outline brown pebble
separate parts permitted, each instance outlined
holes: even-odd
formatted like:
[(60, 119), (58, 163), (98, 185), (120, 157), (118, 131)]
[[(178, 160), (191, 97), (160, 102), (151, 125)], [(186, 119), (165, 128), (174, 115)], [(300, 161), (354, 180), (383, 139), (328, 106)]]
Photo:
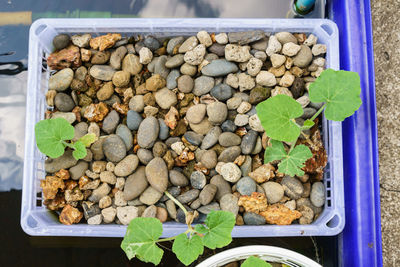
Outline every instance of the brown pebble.
[(166, 221), (168, 217), (168, 213), (166, 209), (162, 207), (157, 207), (157, 212), (156, 216), (158, 220), (159, 219), (162, 223)]

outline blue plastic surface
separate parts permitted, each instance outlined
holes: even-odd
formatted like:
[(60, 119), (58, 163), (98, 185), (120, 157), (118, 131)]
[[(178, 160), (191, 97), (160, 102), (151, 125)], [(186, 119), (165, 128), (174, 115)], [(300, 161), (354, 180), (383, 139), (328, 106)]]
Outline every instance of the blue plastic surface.
[(345, 191), (346, 225), (343, 233), (339, 236), (340, 266), (382, 266), (382, 256), (379, 185), (377, 131), (373, 53), (370, 6), (369, 0), (346, 0), (342, 1), (331, 1), (328, 6), (330, 18), (336, 22), (339, 28), (340, 36), (340, 57), (341, 69), (355, 71), (360, 74), (361, 80), (363, 104), (358, 112), (343, 123), (344, 180)]

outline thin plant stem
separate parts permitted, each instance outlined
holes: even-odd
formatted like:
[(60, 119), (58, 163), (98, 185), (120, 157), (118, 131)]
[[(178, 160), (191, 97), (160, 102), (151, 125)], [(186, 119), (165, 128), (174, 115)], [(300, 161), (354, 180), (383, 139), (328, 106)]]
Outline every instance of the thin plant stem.
[(298, 138), (296, 140), (292, 142), (289, 150), (289, 153), (293, 150), (297, 142)]
[[(175, 236), (167, 238), (159, 239), (156, 241), (157, 243), (160, 242), (170, 241), (175, 240), (177, 236)], [(195, 231), (192, 229), (188, 229), (183, 233), (185, 234)]]
[(167, 191), (163, 192), (177, 205), (182, 209), (185, 215), (185, 218), (188, 214), (188, 213), (184, 206), (175, 198)]
[(75, 149), (73, 145), (73, 144), (65, 142), (66, 141), (62, 141), (63, 145), (70, 148)]
[(312, 121), (316, 120), (314, 119), (317, 118), (319, 114), (323, 111), (326, 105), (326, 102), (314, 115), (312, 118), (309, 119)]

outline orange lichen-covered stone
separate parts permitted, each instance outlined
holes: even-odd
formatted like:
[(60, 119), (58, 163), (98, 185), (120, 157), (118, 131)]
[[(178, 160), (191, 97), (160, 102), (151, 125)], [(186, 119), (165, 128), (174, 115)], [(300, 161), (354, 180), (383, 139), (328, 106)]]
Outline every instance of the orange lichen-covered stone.
[(258, 183), (262, 183), (266, 181), (267, 181), (275, 176), (275, 172), (274, 174), (275, 169), (271, 164), (267, 163), (262, 165), (253, 171), (248, 174), (249, 176), (250, 177)]
[(68, 67), (75, 68), (81, 66), (81, 56), (80, 52), (79, 47), (72, 45), (69, 46), (59, 51), (50, 54), (47, 59), (47, 64), (51, 69), (56, 70), (60, 70), (66, 68), (70, 68)]
[(94, 49), (99, 49), (99, 51), (103, 51), (108, 48), (112, 47), (117, 41), (121, 40), (121, 34), (112, 33), (114, 34), (109, 33), (108, 34), (96, 37), (91, 39), (90, 42), (90, 47)]
[(97, 104), (90, 104), (85, 110), (84, 116), (88, 121), (93, 122), (98, 122), (102, 121), (109, 111), (109, 109), (105, 103), (101, 102)]
[(293, 211), (286, 207), (285, 205), (281, 204), (274, 204), (269, 206), (266, 210), (259, 213), (261, 215), (265, 218), (267, 223), (271, 224), (284, 225), (290, 225), (294, 220), (299, 219), (302, 215), (299, 211), (295, 210)]
[(175, 165), (178, 166), (186, 166), (188, 162), (194, 159), (195, 157), (194, 153), (188, 150), (190, 149), (186, 148), (185, 148), (183, 152), (178, 156), (180, 157), (175, 158)]
[(311, 138), (301, 142), (309, 147), (313, 155), (312, 158), (308, 159), (305, 164), (305, 167), (301, 168), (307, 173), (316, 174), (316, 178), (321, 181), (323, 178), (324, 169), (327, 163), (328, 158), (327, 157), (326, 151), (323, 144), (321, 136), (320, 131), (315, 127), (311, 134)]
[(92, 54), (90, 50), (83, 48), (80, 49), (81, 56), (81, 60), (84, 62), (86, 62), (90, 61), (91, 56)]
[(48, 199), (44, 200), (43, 204), (49, 209), (52, 210), (58, 210), (64, 208), (66, 204), (66, 202), (63, 194), (59, 193), (59, 195), (58, 193), (54, 199)]
[(126, 115), (129, 109), (128, 105), (126, 104), (122, 104), (115, 102), (117, 103), (114, 103), (112, 107), (119, 113), (123, 115)]
[(266, 197), (263, 193), (253, 192), (250, 196), (244, 195), (240, 196), (238, 203), (239, 206), (243, 206), (246, 212), (250, 212), (259, 213), (266, 210), (268, 206)]
[(64, 224), (67, 225), (71, 225), (75, 223), (79, 223), (83, 216), (83, 213), (81, 212), (76, 208), (75, 208), (68, 204), (63, 209), (60, 215), (59, 216), (59, 221)]
[(172, 106), (168, 112), (165, 116), (164, 122), (169, 128), (173, 130), (176, 128), (178, 119), (179, 119), (179, 114), (178, 110), (174, 107)]
[(46, 176), (46, 179), (40, 181), (41, 188), (42, 186), (44, 199), (54, 199), (59, 189), (63, 190), (65, 189), (65, 185), (63, 180), (59, 177), (55, 176)]
[(63, 169), (59, 170), (59, 171), (55, 173), (55, 177), (56, 176), (64, 180), (66, 180), (70, 178), (70, 174), (68, 170)]

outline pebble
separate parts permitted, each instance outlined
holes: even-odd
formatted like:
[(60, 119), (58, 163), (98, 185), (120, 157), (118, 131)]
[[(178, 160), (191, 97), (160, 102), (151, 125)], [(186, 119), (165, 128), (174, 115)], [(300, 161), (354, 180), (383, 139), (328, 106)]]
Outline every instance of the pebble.
[(50, 158), (46, 159), (45, 164), (45, 171), (48, 173), (54, 173), (60, 170), (61, 169), (67, 169), (77, 164), (77, 160), (72, 156), (72, 150), (66, 150), (63, 155), (55, 159)]
[(188, 93), (192, 92), (194, 85), (194, 80), (188, 75), (181, 75), (177, 80), (177, 85), (180, 92), (184, 93)]
[(85, 219), (88, 219), (96, 215), (100, 214), (100, 212), (99, 205), (89, 202), (85, 201), (82, 203), (83, 212)]
[(211, 46), (213, 42), (212, 41), (210, 35), (205, 31), (200, 31), (197, 33), (197, 37), (199, 41), (199, 42), (207, 47)]
[(242, 98), (238, 97), (239, 96), (235, 96), (227, 100), (227, 106), (229, 110), (234, 110), (238, 108), (242, 102), (243, 101)]
[(165, 64), (168, 58), (166, 57), (168, 56), (163, 55), (162, 57), (161, 55), (155, 63), (154, 70), (155, 75), (156, 74), (158, 74), (165, 79), (168, 75), (170, 71), (171, 70), (167, 68), (166, 69)]
[(190, 128), (197, 133), (203, 135), (207, 134), (212, 128), (213, 126), (209, 120), (207, 119), (209, 118), (205, 118), (198, 124), (196, 124), (190, 123)]
[(220, 175), (216, 175), (211, 178), (210, 183), (211, 184), (215, 185), (217, 187), (217, 191), (215, 197), (218, 200), (220, 200), (222, 196), (226, 195), (224, 194), (229, 194), (232, 192), (230, 184)]
[(255, 31), (235, 32), (228, 33), (229, 42), (232, 43), (237, 43), (240, 45), (252, 43), (260, 40), (261, 39), (265, 38), (265, 34), (264, 31), (260, 30), (253, 30)]
[(110, 66), (116, 70), (120, 70), (121, 68), (121, 64), (123, 59), (127, 53), (128, 52), (126, 47), (125, 46), (121, 46), (111, 53), (110, 60)]
[(286, 32), (279, 32), (275, 34), (275, 35), (279, 42), (283, 45), (290, 42), (297, 44), (297, 39), (292, 33)]
[(153, 205), (152, 205), (148, 207), (143, 211), (143, 212), (141, 216), (142, 217), (155, 218), (157, 214), (157, 207)]
[(139, 126), (143, 120), (143, 119), (139, 113), (133, 110), (129, 110), (127, 114), (127, 127), (131, 130), (138, 130)]
[(243, 216), (244, 223), (247, 225), (264, 225), (266, 222), (265, 218), (262, 216), (256, 213), (250, 212), (245, 212)]
[(142, 203), (148, 205), (152, 205), (156, 203), (160, 200), (163, 195), (164, 194), (160, 192), (156, 189), (151, 186), (147, 187), (140, 196), (139, 199)]
[(215, 145), (218, 141), (218, 139), (220, 135), (222, 132), (220, 127), (216, 126), (212, 128), (211, 128), (204, 138), (201, 145), (201, 149), (206, 150), (204, 149), (208, 149)]
[(237, 75), (238, 79), (238, 83), (240, 91), (242, 92), (244, 91), (253, 89), (255, 87), (255, 83), (254, 78), (251, 77), (251, 76), (244, 73), (241, 73)]
[(83, 161), (78, 161), (78, 163), (74, 166), (69, 169), (69, 171), (71, 179), (76, 180), (77, 180), (83, 176), (85, 175), (86, 170), (88, 170), (88, 166), (89, 166), (87, 162)]
[(207, 111), (208, 119), (211, 123), (216, 124), (220, 124), (226, 120), (228, 111), (226, 104), (225, 104), (221, 102), (213, 102), (207, 106)]
[(70, 42), (70, 36), (67, 34), (57, 34), (53, 39), (53, 45), (56, 50), (60, 50), (68, 46)]
[(226, 75), (230, 73), (234, 73), (238, 71), (238, 69), (237, 65), (227, 60), (223, 59), (215, 59), (209, 64), (205, 66), (201, 69), (202, 74), (205, 75), (215, 77), (222, 76)]
[(304, 45), (311, 46), (315, 45), (316, 44), (318, 39), (315, 35), (311, 34), (310, 34), (304, 42)]
[(143, 41), (143, 45), (150, 49), (153, 52), (160, 48), (160, 43), (155, 37), (151, 36), (147, 36)]
[(110, 206), (111, 206), (112, 202), (112, 200), (110, 196), (107, 195), (103, 197), (99, 200), (99, 207), (102, 209), (106, 208)]
[(231, 194), (226, 194), (220, 198), (220, 204), (221, 210), (228, 211), (234, 214), (235, 215), (237, 215), (239, 210), (238, 202), (238, 198), (235, 195)]
[(64, 91), (69, 88), (74, 76), (74, 73), (72, 69), (68, 68), (64, 68), (53, 75), (49, 78), (48, 86), (49, 90)]
[(113, 207), (108, 207), (101, 210), (101, 214), (103, 218), (103, 222), (106, 223), (112, 223), (114, 220), (117, 213), (117, 210)]
[(193, 92), (196, 96), (200, 96), (209, 93), (214, 86), (214, 78), (206, 76), (200, 76), (194, 80), (194, 85)]
[(160, 118), (158, 119), (159, 123), (159, 138), (160, 140), (164, 140), (168, 138), (169, 136), (169, 129), (167, 125), (165, 123), (163, 119)]
[(199, 201), (203, 206), (209, 204), (214, 198), (217, 192), (218, 188), (216, 185), (212, 184), (207, 184), (200, 193), (199, 196)]
[(116, 128), (119, 123), (119, 114), (114, 110), (111, 111), (111, 112), (107, 114), (108, 115), (104, 118), (103, 123), (102, 130), (108, 134), (110, 134), (114, 132)]
[(297, 101), (300, 105), (301, 103), (302, 108), (303, 108), (307, 107), (310, 102), (310, 100), (308, 96), (309, 95), (304, 95), (302, 96), (297, 99), (296, 98), (296, 103)]
[(222, 151), (223, 152), (219, 155), (218, 160), (220, 162), (233, 162), (241, 153), (241, 148), (238, 146), (231, 146), (233, 147), (229, 147)]
[(92, 164), (91, 168), (93, 172), (98, 173), (99, 173), (106, 170), (106, 168), (107, 162), (105, 161), (94, 161)]
[(126, 148), (125, 144), (121, 138), (117, 135), (113, 134), (107, 137), (104, 141), (102, 146), (104, 154), (109, 161), (114, 162), (118, 162), (123, 159), (126, 155)]
[(283, 188), (286, 195), (292, 199), (294, 199), (296, 200), (300, 198), (303, 193), (304, 189), (302, 183), (297, 179), (293, 177), (287, 176), (285, 176), (282, 180), (281, 184)]
[(186, 186), (190, 183), (189, 182), (185, 175), (184, 175), (180, 172), (176, 170), (170, 170), (169, 173), (169, 178), (171, 183), (175, 186)]
[(88, 199), (89, 201), (97, 203), (102, 198), (107, 195), (111, 191), (111, 187), (106, 183), (102, 183), (101, 185), (92, 191), (92, 193)]
[(186, 119), (191, 123), (197, 124), (201, 122), (203, 120), (206, 113), (206, 105), (204, 104), (198, 104), (189, 108), (186, 113)]
[(127, 205), (127, 201), (123, 198), (123, 192), (119, 190), (114, 194), (114, 202), (115, 206), (119, 206), (120, 207), (125, 206)]
[(122, 70), (123, 70), (131, 74), (131, 75), (135, 75), (139, 73), (142, 69), (142, 65), (140, 62), (140, 58), (137, 56), (133, 54), (127, 54), (124, 58), (122, 62)]
[(309, 107), (307, 107), (303, 109), (303, 115), (300, 117), (305, 120), (307, 119), (310, 119), (317, 111), (316, 109)]
[(246, 155), (245, 157), (245, 161), (243, 163), (240, 167), (240, 168), (242, 172), (242, 176), (248, 176), (248, 175), (252, 170), (252, 158), (250, 156)]
[(251, 57), (250, 50), (250, 46), (243, 46), (231, 44), (227, 44), (225, 47), (225, 59), (229, 61), (240, 62), (247, 62)]
[(168, 149), (166, 144), (160, 141), (157, 141), (154, 145), (152, 150), (154, 158), (155, 157), (163, 157)]
[(241, 175), (241, 171), (239, 167), (235, 164), (231, 162), (228, 162), (221, 167), (221, 174), (226, 181), (233, 183), (235, 183), (240, 179)]
[(91, 34), (85, 34), (81, 35), (73, 35), (71, 38), (73, 44), (81, 48), (84, 48), (89, 46), (90, 39), (92, 38)]
[(197, 189), (201, 189), (205, 186), (207, 181), (205, 176), (202, 172), (198, 171), (193, 171), (190, 177), (190, 182), (193, 188)]
[(224, 83), (220, 83), (213, 88), (210, 93), (214, 97), (218, 100), (221, 101), (225, 101), (231, 98), (233, 94), (233, 89), (228, 85)]
[(194, 76), (197, 72), (197, 66), (194, 66), (187, 63), (185, 63), (181, 66), (180, 71), (181, 73), (185, 75)]
[(139, 127), (137, 137), (137, 141), (140, 147), (143, 148), (151, 148), (154, 144), (158, 136), (159, 132), (159, 127), (158, 120), (151, 116), (146, 118), (145, 118), (141, 123)]
[(286, 95), (292, 97), (293, 97), (292, 93), (290, 92), (288, 88), (284, 87), (277, 86), (272, 90), (271, 91), (271, 97), (281, 94)]
[(317, 207), (321, 207), (324, 205), (325, 201), (325, 187), (323, 183), (321, 182), (315, 182), (312, 186), (312, 187), (310, 195), (310, 199), (312, 204)]
[(220, 33), (216, 35), (215, 34), (215, 39), (217, 43), (222, 44), (227, 44), (228, 42), (228, 37), (226, 33)]
[(171, 90), (165, 87), (165, 88), (158, 90), (155, 94), (155, 99), (158, 105), (163, 109), (168, 109), (176, 104), (177, 104), (177, 97), (175, 93)]
[(193, 201), (190, 205), (190, 208), (195, 210), (199, 208), (201, 205), (199, 198), (197, 198), (197, 199)]
[(126, 206), (124, 207), (117, 207), (116, 210), (118, 220), (124, 225), (128, 225), (130, 222), (132, 220), (138, 217), (138, 208), (133, 206)]
[(205, 60), (211, 62), (214, 60), (220, 59), (218, 58), (220, 57), (224, 57), (225, 53), (225, 46), (223, 45), (217, 44), (219, 43), (215, 43), (211, 45), (208, 50), (209, 50), (210, 53), (206, 55)]
[(60, 111), (64, 112), (68, 112), (72, 110), (75, 106), (75, 104), (73, 100), (70, 95), (63, 93), (57, 93), (54, 100), (55, 107)]
[(251, 153), (252, 155), (256, 155), (260, 153), (263, 147), (262, 146), (262, 141), (260, 136), (258, 136), (254, 148)]
[(242, 154), (248, 155), (249, 154), (252, 152), (256, 144), (258, 134), (256, 131), (250, 130), (248, 133), (244, 135), (242, 139), (241, 146)]
[(204, 137), (204, 136), (199, 134), (192, 131), (187, 131), (184, 135), (185, 138), (189, 143), (193, 145), (198, 146), (200, 145)]
[(90, 62), (93, 64), (103, 64), (107, 63), (111, 55), (109, 51), (96, 51), (93, 53), (92, 51), (92, 56)]
[(196, 199), (199, 195), (200, 191), (197, 189), (192, 189), (178, 196), (177, 199), (180, 203), (185, 204), (190, 202)]
[(254, 192), (256, 191), (256, 182), (251, 178), (247, 176), (242, 178), (237, 182), (236, 187), (238, 192), (242, 195), (250, 195)]
[(117, 126), (116, 133), (122, 140), (123, 140), (127, 150), (128, 152), (133, 146), (133, 138), (132, 133), (128, 127), (125, 125), (121, 124)]
[(298, 45), (292, 42), (289, 42), (284, 44), (282, 50), (282, 54), (286, 55), (290, 57), (295, 56), (299, 51), (301, 47)]
[(279, 202), (284, 196), (284, 189), (280, 183), (269, 181), (265, 183), (264, 183), (261, 185), (264, 190), (269, 204), (274, 204)]
[(311, 50), (308, 46), (304, 45), (301, 45), (301, 48), (295, 57), (293, 57), (293, 64), (301, 68), (307, 67), (311, 62), (313, 57)]
[[(247, 113), (248, 112), (252, 109), (252, 105), (249, 103), (245, 101), (241, 102), (241, 103), (237, 109), (237, 112), (241, 114)], [(248, 113), (247, 115), (249, 115)]]
[(168, 59), (165, 64), (165, 67), (170, 68), (176, 68), (180, 66), (185, 62), (184, 60), (184, 56), (182, 54), (178, 54)]
[(104, 183), (107, 183), (113, 185), (116, 183), (116, 178), (114, 174), (112, 172), (108, 171), (102, 171), (100, 174), (100, 181)]
[(249, 120), (249, 116), (245, 114), (240, 114), (236, 115), (234, 122), (236, 126), (240, 126), (239, 127), (247, 125)]
[(139, 51), (139, 62), (142, 64), (148, 64), (152, 61), (153, 55), (150, 49), (146, 47), (142, 47)]
[(106, 138), (107, 138), (106, 136), (102, 136), (91, 145), (90, 150), (92, 151), (93, 155), (93, 159), (96, 160), (100, 160), (104, 158), (103, 144)]
[(200, 44), (195, 47), (195, 48), (191, 50), (186, 52), (184, 55), (184, 61), (189, 64), (194, 65), (198, 65), (203, 61), (206, 51), (206, 47), (202, 44)]
[(180, 36), (178, 37), (177, 37), (170, 39), (167, 45), (167, 49), (166, 49), (168, 54), (173, 54), (175, 47), (182, 44), (184, 40), (184, 37)]
[(196, 36), (191, 36), (184, 41), (179, 48), (179, 53), (186, 53), (186, 52), (191, 50), (195, 48), (198, 44), (198, 38), (197, 40)]
[(175, 204), (172, 200), (167, 200), (166, 203), (166, 208), (169, 215), (172, 219), (176, 219), (177, 212)]
[(111, 81), (113, 76), (116, 71), (110, 66), (106, 65), (94, 65), (90, 68), (89, 72), (91, 76), (97, 79), (104, 81)]
[(140, 166), (134, 173), (129, 176), (128, 177), (125, 182), (123, 194), (124, 195), (124, 199), (128, 201), (137, 198), (148, 186), (148, 182), (145, 175), (145, 168), (144, 166)]
[(226, 120), (223, 124), (222, 122), (221, 128), (223, 132), (230, 132), (234, 133), (237, 128), (233, 121), (229, 120)]
[(262, 86), (266, 86), (270, 87), (275, 86), (277, 82), (275, 76), (275, 75), (268, 71), (260, 71), (256, 77), (256, 83)]
[(114, 171), (115, 175), (120, 176), (127, 176), (133, 173), (136, 169), (138, 165), (139, 161), (138, 157), (135, 155), (131, 154), (127, 156), (116, 165)]
[(153, 156), (151, 151), (146, 149), (141, 148), (137, 151), (137, 155), (141, 163), (146, 165), (147, 164), (153, 159)]
[(162, 158), (158, 157), (156, 157), (150, 161), (147, 165), (145, 169), (146, 177), (150, 185), (155, 189), (162, 193), (167, 190), (168, 182), (168, 170), (167, 166)]
[(167, 221), (168, 217), (168, 213), (166, 209), (162, 207), (157, 207), (157, 211), (156, 218), (160, 220), (161, 223), (163, 223)]
[(197, 209), (198, 211), (199, 212), (203, 214), (209, 214), (211, 211), (216, 210), (221, 210), (220, 206), (217, 202), (213, 202), (207, 205), (205, 205)]
[(166, 87), (171, 90), (177, 87), (177, 80), (180, 76), (180, 74), (179, 70), (171, 70), (166, 79)]
[(202, 163), (202, 165), (208, 169), (214, 169), (217, 163), (217, 155), (215, 151), (213, 150), (207, 150), (202, 154), (200, 162)]
[(278, 53), (280, 52), (282, 48), (282, 44), (280, 43), (275, 35), (273, 35), (269, 37), (268, 44), (266, 51), (266, 53), (269, 57), (270, 56), (273, 54)]
[(263, 63), (261, 60), (254, 57), (253, 57), (248, 61), (247, 66), (247, 73), (252, 76), (256, 76), (260, 71), (262, 67)]
[(299, 208), (299, 212), (300, 211), (302, 215), (300, 219), (299, 220), (299, 224), (311, 224), (313, 220), (314, 216), (314, 212), (311, 208), (306, 206), (303, 206)]
[(228, 147), (240, 145), (241, 141), (242, 141), (240, 137), (234, 133), (228, 132), (223, 132), (219, 137), (219, 143), (221, 146)]
[(326, 45), (322, 44), (314, 44), (312, 48), (312, 54), (315, 56), (317, 56), (325, 54), (327, 52), (327, 48)]
[[(130, 81), (130, 75), (128, 72), (124, 71), (117, 71), (114, 75), (112, 79), (112, 83), (117, 87), (127, 87)], [(114, 92), (114, 91), (115, 90), (111, 91)]]

